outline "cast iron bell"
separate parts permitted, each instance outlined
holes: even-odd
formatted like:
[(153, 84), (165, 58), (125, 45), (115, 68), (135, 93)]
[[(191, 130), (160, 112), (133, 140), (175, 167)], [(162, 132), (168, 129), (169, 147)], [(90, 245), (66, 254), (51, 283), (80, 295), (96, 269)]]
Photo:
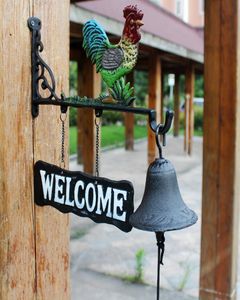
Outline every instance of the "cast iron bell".
[[(198, 217), (192, 210), (187, 207), (182, 198), (179, 189), (175, 170), (170, 161), (162, 157), (162, 150), (159, 139), (159, 135), (161, 134), (165, 135), (164, 127), (161, 124), (156, 127), (156, 141), (159, 151), (159, 158), (152, 162), (148, 168), (144, 195), (141, 204), (135, 212), (130, 218), (130, 222), (133, 227), (143, 230), (157, 232), (161, 232), (182, 229), (192, 225), (197, 221)], [(169, 114), (167, 114), (165, 119), (169, 118)]]
[(159, 300), (160, 294), (160, 265), (163, 264), (163, 258), (165, 247), (165, 239), (164, 232), (174, 230), (182, 229), (190, 226), (197, 222), (198, 217), (192, 210), (187, 207), (182, 198), (179, 189), (175, 170), (171, 162), (162, 157), (162, 149), (160, 144), (159, 135), (163, 135), (163, 145), (165, 145), (165, 135), (170, 128), (173, 116), (173, 112), (167, 111), (166, 116), (165, 125), (159, 124), (156, 128), (156, 141), (159, 151), (159, 158), (150, 164), (147, 173), (144, 195), (141, 203), (135, 213), (131, 215), (129, 220), (132, 226), (142, 230), (155, 232), (157, 241), (158, 251), (157, 289), (157, 300)]
[(130, 218), (130, 223), (135, 227), (142, 230), (157, 232), (162, 232), (180, 229), (193, 225), (197, 220), (197, 216), (183, 201), (179, 189), (175, 170), (171, 162), (163, 158), (160, 158), (151, 163), (148, 169), (144, 195), (140, 205), (136, 211)]

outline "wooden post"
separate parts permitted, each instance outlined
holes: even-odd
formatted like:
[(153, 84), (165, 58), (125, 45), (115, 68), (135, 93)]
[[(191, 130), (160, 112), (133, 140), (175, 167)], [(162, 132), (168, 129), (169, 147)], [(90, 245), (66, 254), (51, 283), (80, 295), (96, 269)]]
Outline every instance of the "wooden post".
[[(155, 109), (157, 114), (157, 123), (161, 122), (160, 121), (161, 111), (161, 84), (162, 80), (161, 75), (161, 62), (160, 57), (157, 53), (153, 53), (150, 57), (149, 66), (149, 96), (148, 107), (152, 109)], [(150, 128), (148, 128), (148, 162), (151, 163), (157, 156), (158, 155), (157, 150), (155, 139), (155, 135), (154, 134)]]
[[(78, 154), (80, 151), (82, 155), (82, 159), (84, 166), (84, 172), (91, 174), (94, 174), (95, 170), (95, 143), (96, 139), (95, 134), (95, 114), (94, 110), (90, 109), (85, 109), (79, 108), (77, 117), (78, 129)], [(96, 71), (95, 65), (92, 64), (90, 59), (86, 58), (85, 54), (82, 53), (80, 60), (79, 69), (79, 96), (85, 96), (95, 98), (100, 94), (101, 90), (101, 77)]]
[[(134, 114), (130, 113), (126, 113), (124, 114), (125, 130), (125, 150), (129, 151), (133, 151), (134, 149)], [(132, 87), (134, 84), (134, 71), (133, 71), (127, 75), (126, 78), (126, 82), (130, 82)]]
[(163, 72), (163, 68), (161, 68), (161, 75), (162, 73), (161, 78), (161, 101), (160, 116), (160, 122), (163, 122), (164, 118), (164, 114), (163, 116), (164, 112), (164, 76), (165, 74)]
[(184, 150), (186, 153), (188, 148), (189, 132), (188, 130), (189, 126), (189, 98), (190, 98), (189, 94), (187, 94), (185, 95), (184, 112)]
[(240, 192), (239, 188), (240, 168), (240, 97), (239, 80), (240, 76), (239, 43), (239, 0), (226, 1), (222, 0), (216, 1), (207, 0), (205, 4), (205, 18), (206, 22), (205, 39), (205, 88), (204, 121), (203, 180), (202, 225), (201, 260), (200, 289), (200, 299), (204, 300), (227, 299), (236, 299), (237, 264), (238, 250), (238, 228)]
[(179, 125), (180, 117), (179, 119), (180, 109), (180, 103), (179, 86), (179, 74), (175, 74), (175, 78), (174, 93), (174, 123), (173, 134), (176, 138), (179, 134)]
[[(83, 164), (84, 166), (83, 153), (84, 149), (83, 151), (84, 144), (82, 138), (84, 133), (83, 132), (83, 122), (81, 122), (82, 116), (83, 114), (84, 116), (84, 110), (82, 109), (77, 109), (77, 163), (79, 164)], [(83, 84), (82, 73), (84, 72), (83, 67), (83, 61), (81, 61), (82, 58), (86, 59), (85, 55), (82, 49), (81, 53), (79, 50), (79, 56), (77, 60), (78, 68), (78, 78), (77, 76), (78, 83), (77, 87), (78, 95), (80, 95), (82, 94)]]
[[(1, 226), (0, 235), (0, 299), (70, 299), (69, 276), (69, 220), (67, 215), (62, 214), (53, 208), (35, 206), (33, 196), (33, 164), (39, 159), (60, 165), (61, 147), (60, 107), (40, 107), (40, 116), (33, 121), (31, 113), (31, 43), (30, 32), (27, 26), (27, 19), (34, 14), (42, 20), (42, 39), (44, 46), (44, 58), (53, 70), (56, 79), (58, 95), (63, 91), (68, 95), (68, 71), (69, 1), (63, 0), (59, 6), (59, 0), (53, 0), (47, 3), (40, 1), (22, 0), (16, 1), (11, 0), (7, 1), (0, 1), (0, 15), (1, 19), (0, 36), (0, 129), (1, 146), (0, 151), (0, 222)], [(68, 138), (66, 135), (66, 156)]]
[(191, 64), (187, 67), (186, 72), (186, 77), (185, 81), (186, 95), (188, 104), (188, 112), (186, 116), (187, 119), (188, 117), (187, 126), (185, 129), (187, 133), (187, 137), (186, 150), (189, 155), (193, 154), (192, 153), (192, 147), (194, 131), (194, 108), (193, 104), (194, 92), (194, 83), (195, 77), (194, 72), (194, 68), (192, 64)]

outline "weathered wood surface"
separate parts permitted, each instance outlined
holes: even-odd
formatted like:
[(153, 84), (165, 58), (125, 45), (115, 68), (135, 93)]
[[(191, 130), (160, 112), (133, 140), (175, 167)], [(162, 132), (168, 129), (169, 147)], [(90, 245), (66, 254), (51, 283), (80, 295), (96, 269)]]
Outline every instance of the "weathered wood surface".
[[(36, 245), (37, 299), (68, 299), (70, 290), (69, 283), (69, 219), (67, 215), (63, 215), (54, 209), (50, 209), (46, 207), (35, 207)], [(57, 91), (59, 95), (63, 91), (68, 94), (69, 44), (69, 21), (68, 16), (69, 2), (65, 0), (59, 5), (59, 0), (54, 0), (48, 2), (34, 0), (34, 14), (42, 20), (42, 37), (45, 47), (44, 56), (54, 72), (57, 84)], [(61, 160), (61, 135), (60, 112), (59, 107), (41, 107), (39, 116), (34, 122), (34, 161), (41, 159), (58, 165)], [(66, 159), (68, 162), (68, 136), (66, 135), (65, 139), (66, 143), (65, 152)], [(68, 119), (65, 126), (68, 126)]]
[[(79, 108), (77, 117), (78, 127), (78, 151), (79, 155), (82, 155), (82, 160), (84, 167), (84, 172), (91, 174), (94, 174), (95, 170), (95, 156), (96, 152), (95, 150), (96, 146), (95, 144), (96, 140), (95, 119), (95, 114), (94, 110), (90, 109), (83, 109)], [(82, 54), (79, 65), (79, 95), (81, 96), (94, 97), (92, 98), (98, 97), (101, 91), (101, 77), (99, 73), (96, 73), (96, 67), (92, 65), (91, 61), (83, 54)]]
[(179, 85), (179, 78), (180, 78), (179, 74), (175, 74), (175, 78), (174, 93), (174, 121), (173, 134), (176, 138), (179, 134), (179, 130), (180, 114), (180, 102)]
[(239, 37), (239, 28), (238, 24), (239, 14), (239, 0), (222, 1), (215, 1), (207, 0), (205, 7), (206, 26), (205, 35), (205, 96), (204, 119), (204, 143), (203, 166), (203, 191), (202, 224), (201, 263), (200, 286), (200, 299), (204, 300), (227, 299), (236, 299), (237, 258), (239, 201), (240, 195), (239, 191), (240, 149), (240, 126), (239, 122), (240, 118), (239, 67), (239, 45), (236, 44)]
[[(130, 113), (124, 113), (125, 134), (125, 149), (128, 151), (133, 151), (134, 149), (134, 114)], [(126, 78), (126, 82), (130, 82), (132, 87), (133, 85), (134, 87), (134, 71), (133, 71), (127, 75)]]
[(4, 1), (0, 0), (0, 7), (1, 24), (0, 29), (0, 129), (1, 146), (0, 151), (0, 222), (1, 226), (0, 235), (0, 299), (69, 299), (69, 251), (68, 247), (69, 239), (68, 217), (53, 209), (36, 207), (33, 201), (33, 163), (39, 159), (44, 159), (52, 163), (60, 164), (60, 137), (59, 108), (40, 108), (40, 115), (33, 123), (31, 113), (31, 63), (30, 32), (27, 26), (27, 19), (33, 15), (40, 17), (43, 23), (42, 36), (45, 47), (44, 57), (53, 69), (55, 74), (59, 93), (63, 90), (68, 93), (68, 31), (69, 27), (68, 12), (69, 1), (63, 0), (60, 6), (58, 0), (46, 1), (34, 0)]
[(1, 19), (0, 34), (0, 113), (0, 136), (1, 140), (0, 153), (0, 223), (1, 227), (0, 234), (0, 299), (33, 299), (35, 296), (35, 248), (34, 211), (32, 192), (32, 167), (33, 163), (32, 144), (33, 137), (30, 98), (31, 89), (30, 68), (30, 45), (29, 34), (27, 26), (27, 20), (32, 8), (30, 2), (22, 0), (17, 6), (14, 1), (0, 1), (0, 15)]

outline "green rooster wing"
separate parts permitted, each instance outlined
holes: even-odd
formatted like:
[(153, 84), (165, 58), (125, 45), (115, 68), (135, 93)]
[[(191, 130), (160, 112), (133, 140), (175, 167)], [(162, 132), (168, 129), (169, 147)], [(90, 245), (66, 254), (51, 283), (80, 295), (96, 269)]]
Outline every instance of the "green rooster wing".
[(91, 60), (93, 64), (96, 64), (96, 70), (101, 73), (103, 79), (107, 85), (110, 93), (113, 98), (119, 102), (124, 101), (128, 106), (134, 98), (132, 96), (133, 92), (133, 88), (130, 88), (130, 86), (125, 84), (124, 76), (133, 68), (124, 66), (124, 53), (122, 48), (118, 45), (114, 45), (110, 44), (109, 40), (105, 32), (101, 26), (95, 20), (91, 20), (86, 22), (83, 28), (83, 47), (87, 55)]
[(107, 36), (101, 25), (94, 20), (90, 20), (84, 25), (83, 30), (83, 48), (85, 49), (87, 56), (91, 58), (92, 63), (96, 65), (97, 72), (101, 72), (103, 69), (108, 70), (113, 70), (118, 68), (121, 64), (123, 60), (123, 53), (121, 49), (113, 45), (111, 45)]

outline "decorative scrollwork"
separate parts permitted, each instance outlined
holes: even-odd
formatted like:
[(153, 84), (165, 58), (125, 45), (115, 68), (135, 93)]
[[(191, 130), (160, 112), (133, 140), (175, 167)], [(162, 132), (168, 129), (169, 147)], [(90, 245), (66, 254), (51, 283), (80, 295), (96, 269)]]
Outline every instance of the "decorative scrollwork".
[(35, 118), (38, 114), (38, 104), (45, 101), (53, 100), (60, 101), (64, 100), (64, 96), (59, 97), (56, 93), (56, 84), (55, 80), (54, 75), (51, 69), (41, 57), (40, 54), (44, 48), (43, 44), (41, 41), (41, 21), (37, 18), (33, 17), (28, 19), (28, 25), (32, 33), (32, 84), (33, 106), (32, 113)]

